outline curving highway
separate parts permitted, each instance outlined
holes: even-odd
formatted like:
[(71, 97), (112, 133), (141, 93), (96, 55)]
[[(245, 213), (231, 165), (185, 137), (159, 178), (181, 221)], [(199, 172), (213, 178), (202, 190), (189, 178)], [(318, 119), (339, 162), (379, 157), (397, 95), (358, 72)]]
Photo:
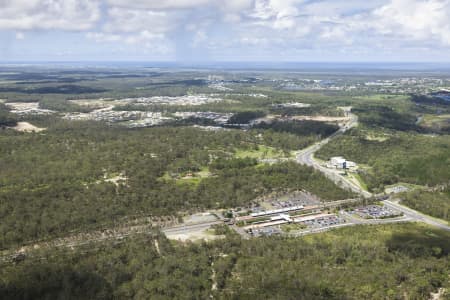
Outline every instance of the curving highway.
[(329, 137), (305, 149), (298, 152), (296, 156), (296, 161), (301, 164), (308, 165), (321, 172), (331, 180), (342, 187), (350, 190), (366, 198), (374, 196), (369, 192), (365, 190), (360, 186), (351, 181), (347, 178), (341, 175), (338, 171), (324, 167), (317, 162), (314, 158), (314, 154), (326, 144), (335, 138), (341, 135), (350, 129), (358, 125), (358, 120), (357, 116), (351, 113), (350, 110), (346, 110), (349, 117), (349, 121), (345, 124), (341, 125), (339, 130)]
[[(338, 131), (329, 137), (305, 149), (298, 152), (296, 157), (296, 161), (301, 164), (308, 165), (321, 172), (330, 179), (342, 187), (350, 190), (366, 198), (373, 197), (379, 198), (381, 200), (384, 195), (375, 195), (365, 190), (360, 186), (340, 174), (335, 170), (324, 167), (314, 159), (314, 154), (323, 146), (335, 138), (343, 134), (348, 130), (358, 125), (358, 118), (347, 109), (347, 113), (350, 118), (348, 122), (340, 127)], [(403, 218), (380, 220), (371, 221), (372, 224), (377, 224), (397, 222), (414, 221), (421, 222), (446, 230), (450, 231), (450, 226), (443, 221), (441, 221), (399, 204), (400, 203), (388, 199), (381, 201), (389, 208), (396, 210), (404, 214)], [(365, 223), (369, 223), (371, 222), (359, 222), (352, 220), (352, 224)]]
[(444, 222), (446, 221), (436, 219), (409, 208), (404, 206), (400, 204), (396, 201), (390, 200), (385, 200), (381, 202), (383, 202), (385, 206), (394, 210), (396, 210), (402, 212), (405, 216), (410, 218), (415, 221), (422, 222), (432, 226), (437, 227), (444, 230), (450, 231), (450, 227), (449, 225)]

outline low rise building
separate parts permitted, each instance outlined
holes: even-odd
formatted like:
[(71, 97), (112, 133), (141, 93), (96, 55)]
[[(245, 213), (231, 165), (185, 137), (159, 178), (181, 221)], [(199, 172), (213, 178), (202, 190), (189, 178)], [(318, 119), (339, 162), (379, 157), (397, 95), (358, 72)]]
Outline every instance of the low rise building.
[(327, 166), (328, 168), (343, 169), (355, 169), (357, 168), (357, 164), (355, 162), (346, 160), (345, 158), (339, 156), (337, 157), (333, 157), (327, 162)]
[(342, 157), (338, 156), (340, 157), (332, 157), (329, 162), (331, 166), (340, 169), (345, 169), (346, 165), (346, 160)]

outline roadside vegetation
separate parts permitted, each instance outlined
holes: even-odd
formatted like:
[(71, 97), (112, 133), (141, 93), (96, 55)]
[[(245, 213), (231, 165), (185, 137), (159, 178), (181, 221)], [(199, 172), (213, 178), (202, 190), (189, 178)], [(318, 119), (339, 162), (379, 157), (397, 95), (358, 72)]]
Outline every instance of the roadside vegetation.
[(384, 131), (383, 139), (377, 139), (371, 138), (373, 130), (355, 129), (324, 146), (317, 154), (318, 158), (326, 160), (334, 156), (342, 156), (359, 164), (367, 166), (360, 169), (359, 174), (370, 190), (376, 192), (382, 192), (385, 186), (400, 182), (404, 182), (412, 184), (433, 186), (446, 183), (450, 180), (450, 140), (447, 135), (439, 136), (428, 136), (415, 133), (407, 133), (399, 131)]
[(400, 198), (402, 199), (402, 204), (406, 205), (414, 209), (424, 213), (431, 216), (445, 220), (450, 222), (450, 190), (449, 186), (444, 188), (439, 188), (434, 191), (420, 190), (416, 190), (402, 194)]

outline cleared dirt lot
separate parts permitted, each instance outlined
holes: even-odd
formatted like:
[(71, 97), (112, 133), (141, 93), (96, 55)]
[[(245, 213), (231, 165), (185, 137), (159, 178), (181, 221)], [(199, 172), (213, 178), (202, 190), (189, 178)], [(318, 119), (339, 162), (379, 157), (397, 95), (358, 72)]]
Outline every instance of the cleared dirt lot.
[(40, 108), (39, 106), (39, 102), (7, 102), (6, 105), (11, 109), (11, 113), (14, 113), (20, 115), (29, 115), (27, 114), (36, 115), (44, 115), (56, 113), (56, 111), (45, 109)]
[(11, 128), (17, 131), (24, 132), (40, 132), (46, 130), (46, 128), (40, 128), (35, 126), (28, 122), (18, 122), (16, 126), (12, 127)]
[(220, 235), (216, 235), (209, 229), (201, 228), (199, 229), (198, 229), (186, 231), (180, 232), (182, 231), (176, 232), (165, 232), (166, 237), (169, 239), (185, 242), (186, 241), (195, 241), (202, 240), (209, 241), (222, 238), (225, 236)]

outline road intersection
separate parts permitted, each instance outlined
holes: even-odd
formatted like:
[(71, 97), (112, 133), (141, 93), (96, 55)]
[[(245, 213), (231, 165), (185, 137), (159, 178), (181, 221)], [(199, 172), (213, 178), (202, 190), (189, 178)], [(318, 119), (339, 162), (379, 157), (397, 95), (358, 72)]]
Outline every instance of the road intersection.
[(373, 196), (371, 193), (365, 190), (360, 186), (340, 174), (335, 170), (330, 169), (323, 166), (314, 158), (314, 154), (326, 144), (332, 140), (348, 131), (348, 130), (357, 126), (358, 124), (358, 120), (357, 116), (353, 114), (349, 111), (346, 112), (349, 116), (349, 121), (345, 124), (341, 125), (339, 130), (329, 137), (305, 149), (298, 152), (296, 156), (296, 161), (301, 164), (307, 165), (321, 172), (328, 178), (337, 184), (344, 188), (352, 191), (358, 194), (363, 196), (365, 198), (369, 198)]

